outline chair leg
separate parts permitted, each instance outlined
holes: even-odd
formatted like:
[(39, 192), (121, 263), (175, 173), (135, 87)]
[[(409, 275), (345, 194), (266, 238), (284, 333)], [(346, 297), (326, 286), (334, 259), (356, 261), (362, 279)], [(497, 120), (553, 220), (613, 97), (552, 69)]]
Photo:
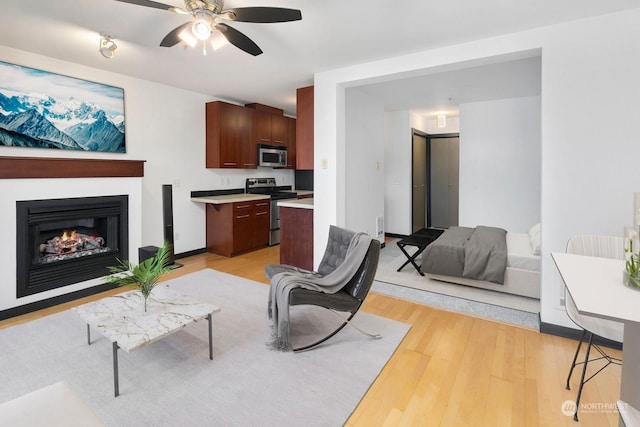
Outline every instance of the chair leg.
[(570, 391), (570, 380), (574, 369), (576, 365), (576, 361), (582, 344), (583, 343), (586, 332), (583, 328), (582, 332), (574, 357), (572, 363), (567, 379), (566, 384), (566, 389)]
[(339, 327), (329, 334), (323, 338), (311, 344), (302, 347), (294, 348), (293, 351), (296, 352), (308, 350), (326, 341), (332, 337), (336, 334), (346, 326), (349, 325), (353, 327), (361, 333), (370, 337), (374, 339), (380, 339), (382, 335), (378, 334), (372, 334), (365, 331), (353, 324), (351, 320), (355, 315), (357, 311), (352, 313), (348, 318), (341, 315), (335, 311), (324, 307), (322, 307), (333, 313), (340, 318), (343, 322)]
[(584, 384), (584, 380), (588, 363), (590, 350), (591, 350), (593, 337), (593, 333), (589, 332), (589, 339), (586, 351), (583, 368), (580, 381), (578, 392), (576, 400), (576, 405), (575, 412), (573, 417), (574, 421), (578, 421), (578, 413), (581, 395)]

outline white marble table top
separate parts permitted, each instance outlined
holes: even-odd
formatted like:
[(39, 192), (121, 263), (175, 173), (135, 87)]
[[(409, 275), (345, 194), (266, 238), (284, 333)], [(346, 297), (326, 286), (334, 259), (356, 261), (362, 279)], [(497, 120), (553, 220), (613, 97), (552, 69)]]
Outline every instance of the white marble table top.
[(78, 306), (72, 309), (88, 324), (97, 329), (112, 342), (116, 342), (119, 347), (129, 352), (170, 334), (213, 313), (220, 311), (219, 307), (199, 301), (195, 298), (178, 293), (170, 289), (165, 285), (157, 285), (152, 292), (147, 302), (147, 312), (144, 311), (144, 298), (140, 291), (135, 290), (112, 296)]

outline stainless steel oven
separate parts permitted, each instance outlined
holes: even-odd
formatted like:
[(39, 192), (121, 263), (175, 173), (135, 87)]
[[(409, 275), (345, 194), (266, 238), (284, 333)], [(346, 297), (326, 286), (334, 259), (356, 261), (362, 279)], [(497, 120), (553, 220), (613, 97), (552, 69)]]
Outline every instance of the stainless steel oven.
[(263, 194), (270, 196), (270, 231), (269, 246), (278, 245), (280, 241), (280, 208), (276, 205), (280, 200), (297, 199), (297, 193), (291, 191), (291, 186), (280, 187), (276, 186), (275, 178), (248, 178), (246, 181), (246, 193)]

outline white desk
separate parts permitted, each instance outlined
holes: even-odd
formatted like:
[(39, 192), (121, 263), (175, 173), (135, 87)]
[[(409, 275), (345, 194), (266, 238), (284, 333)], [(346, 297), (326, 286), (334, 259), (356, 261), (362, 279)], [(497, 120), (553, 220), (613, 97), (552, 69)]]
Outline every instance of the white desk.
[(604, 258), (592, 257), (562, 253), (551, 253), (553, 258), (570, 295), (574, 300), (579, 313), (617, 321), (624, 323), (623, 356), (620, 398), (636, 408), (640, 408), (640, 292), (626, 287), (622, 281), (624, 266), (624, 261)]

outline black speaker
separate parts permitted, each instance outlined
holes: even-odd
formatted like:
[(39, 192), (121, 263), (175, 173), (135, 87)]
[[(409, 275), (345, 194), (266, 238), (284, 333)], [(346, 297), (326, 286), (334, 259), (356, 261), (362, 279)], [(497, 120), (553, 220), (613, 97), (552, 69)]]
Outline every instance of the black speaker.
[(174, 241), (173, 218), (172, 187), (172, 185), (168, 184), (162, 185), (163, 222), (164, 240), (170, 244), (170, 250), (169, 265), (175, 264)]
[(150, 258), (154, 257), (159, 249), (157, 246), (147, 246), (139, 248), (139, 263), (141, 263), (146, 260)]

